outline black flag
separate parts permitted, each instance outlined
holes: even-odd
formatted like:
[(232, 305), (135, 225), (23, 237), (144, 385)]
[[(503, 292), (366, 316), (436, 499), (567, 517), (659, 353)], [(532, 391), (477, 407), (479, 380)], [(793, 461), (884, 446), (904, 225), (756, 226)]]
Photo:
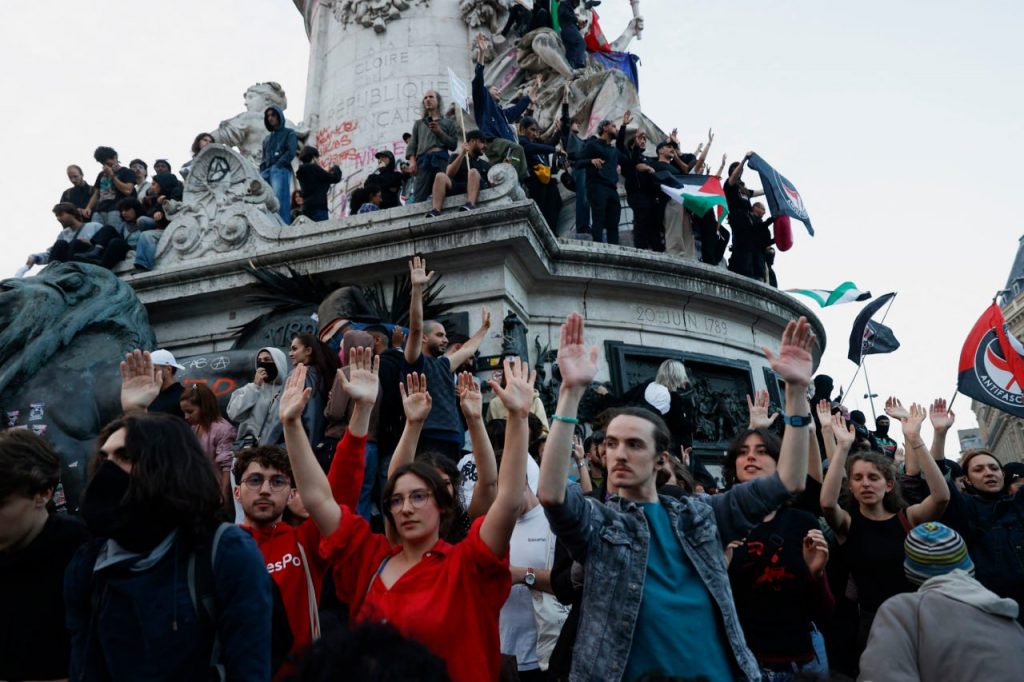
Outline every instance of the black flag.
[(879, 297), (864, 307), (858, 315), (854, 322), (850, 337), (848, 358), (855, 364), (860, 365), (863, 355), (874, 353), (886, 353), (894, 351), (900, 346), (891, 329), (879, 323), (875, 323), (870, 319), (897, 294), (892, 292)]

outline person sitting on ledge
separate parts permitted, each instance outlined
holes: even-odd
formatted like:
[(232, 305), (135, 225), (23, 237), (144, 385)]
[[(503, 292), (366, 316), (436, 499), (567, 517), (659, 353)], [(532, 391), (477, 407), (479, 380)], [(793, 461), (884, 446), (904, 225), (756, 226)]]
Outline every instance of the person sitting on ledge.
[(426, 215), (429, 219), (441, 215), (444, 200), (447, 195), (468, 194), (466, 203), (460, 207), (460, 211), (470, 211), (475, 209), (480, 190), (487, 187), (487, 174), (490, 167), (483, 157), (483, 150), (485, 146), (484, 135), (478, 130), (469, 131), (459, 153), (451, 155), (445, 172), (435, 174), (432, 195), (432, 209)]
[(98, 223), (86, 223), (80, 209), (70, 202), (62, 202), (55, 205), (52, 210), (59, 223), (63, 228), (54, 244), (44, 252), (29, 255), (25, 265), (29, 269), (34, 265), (45, 265), (51, 262), (65, 262), (70, 260), (73, 255), (87, 251), (92, 248), (90, 239), (103, 226)]
[(365, 194), (365, 202), (359, 208), (357, 213), (360, 214), (381, 210), (383, 198), (381, 188), (375, 184), (368, 183), (362, 188)]

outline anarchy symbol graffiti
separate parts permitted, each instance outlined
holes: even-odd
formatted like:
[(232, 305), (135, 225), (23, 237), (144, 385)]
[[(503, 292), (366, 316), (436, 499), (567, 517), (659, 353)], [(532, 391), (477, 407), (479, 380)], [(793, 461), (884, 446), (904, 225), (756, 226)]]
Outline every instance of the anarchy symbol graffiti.
[(221, 156), (217, 156), (212, 159), (208, 168), (207, 179), (208, 183), (216, 183), (222, 181), (230, 172), (230, 166), (227, 160)]

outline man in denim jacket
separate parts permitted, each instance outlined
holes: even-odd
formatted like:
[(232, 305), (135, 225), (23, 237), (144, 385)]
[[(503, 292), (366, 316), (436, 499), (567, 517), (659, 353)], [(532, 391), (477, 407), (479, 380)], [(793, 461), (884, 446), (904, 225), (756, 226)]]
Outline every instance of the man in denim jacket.
[[(723, 547), (744, 535), (804, 485), (808, 455), (810, 411), (806, 395), (812, 369), (811, 349), (815, 340), (805, 319), (787, 325), (778, 356), (765, 352), (774, 370), (786, 383), (787, 424), (776, 475), (759, 479), (706, 499), (658, 497), (655, 485), (656, 463), (668, 454), (669, 432), (658, 416), (641, 409), (622, 410), (608, 425), (605, 443), (610, 482), (620, 494), (605, 505), (583, 497), (577, 486), (566, 490), (568, 457), (544, 457), (538, 494), (554, 531), (585, 569), (581, 619), (570, 680), (632, 680), (653, 670), (670, 676), (760, 680), (758, 665), (746, 645), (731, 595)], [(558, 362), (563, 381), (546, 452), (569, 453), (578, 400), (597, 372), (597, 348), (583, 349), (583, 318), (573, 312), (562, 326)]]

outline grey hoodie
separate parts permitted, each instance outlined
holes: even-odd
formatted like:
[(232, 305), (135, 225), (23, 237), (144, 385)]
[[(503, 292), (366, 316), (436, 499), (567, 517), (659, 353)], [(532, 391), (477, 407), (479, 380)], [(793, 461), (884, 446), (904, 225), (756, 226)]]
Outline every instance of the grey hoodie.
[[(238, 424), (237, 435), (238, 439), (251, 435), (258, 439), (259, 444), (268, 444), (268, 438), (271, 431), (279, 422), (278, 405), (285, 381), (290, 371), (290, 363), (282, 350), (271, 347), (263, 347), (256, 352), (256, 358), (263, 351), (269, 352), (277, 368), (278, 375), (273, 382), (266, 382), (261, 386), (250, 383), (232, 392), (227, 408), (227, 417)], [(254, 358), (254, 370), (257, 363)]]
[(867, 646), (861, 657), (859, 679), (868, 682), (952, 681), (983, 680), (987, 682), (1016, 681), (1024, 679), (1024, 629), (1016, 620), (1019, 606), (1012, 600), (999, 597), (961, 569), (926, 580), (916, 592), (896, 595), (881, 605), (874, 621)]

